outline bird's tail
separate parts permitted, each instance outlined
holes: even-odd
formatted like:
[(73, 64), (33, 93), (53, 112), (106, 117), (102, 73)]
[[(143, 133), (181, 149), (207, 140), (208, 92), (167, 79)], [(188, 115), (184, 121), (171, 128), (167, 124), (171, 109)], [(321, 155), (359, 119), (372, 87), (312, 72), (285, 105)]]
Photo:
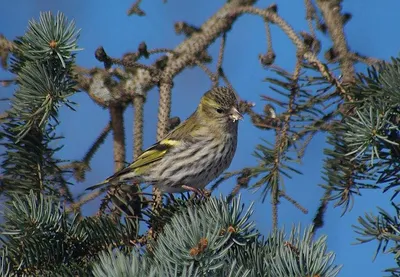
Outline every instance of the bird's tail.
[(99, 183), (94, 185), (87, 188), (85, 189), (88, 190), (95, 190), (101, 188), (105, 190), (107, 189), (109, 185), (111, 180), (109, 179), (111, 178), (107, 178), (107, 179)]

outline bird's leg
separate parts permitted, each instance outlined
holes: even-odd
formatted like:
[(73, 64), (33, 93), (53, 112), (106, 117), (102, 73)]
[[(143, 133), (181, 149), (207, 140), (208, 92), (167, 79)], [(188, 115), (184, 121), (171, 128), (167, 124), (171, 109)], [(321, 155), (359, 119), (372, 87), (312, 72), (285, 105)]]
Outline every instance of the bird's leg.
[(208, 190), (204, 188), (202, 191), (202, 193), (205, 198), (209, 198), (211, 195), (211, 190)]
[(200, 190), (196, 188), (184, 185), (182, 185), (183, 190), (184, 189), (192, 192), (196, 195), (198, 195), (202, 197), (206, 197), (205, 196), (202, 190)]
[(184, 185), (181, 187), (183, 188), (190, 191), (194, 192), (193, 197), (190, 198), (192, 198), (198, 196), (200, 197), (200, 200), (204, 199), (204, 200), (210, 197), (212, 192), (206, 189), (199, 189), (192, 187)]

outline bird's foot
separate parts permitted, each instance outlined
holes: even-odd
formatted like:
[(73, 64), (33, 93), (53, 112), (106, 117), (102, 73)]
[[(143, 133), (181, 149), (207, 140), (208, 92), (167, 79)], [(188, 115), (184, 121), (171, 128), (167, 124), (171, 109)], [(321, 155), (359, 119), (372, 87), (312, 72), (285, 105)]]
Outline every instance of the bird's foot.
[(198, 196), (201, 198), (199, 199), (204, 199), (208, 198), (211, 194), (211, 192), (205, 189), (197, 189), (197, 188), (184, 185), (183, 184), (182, 188), (189, 191), (193, 192), (193, 194), (191, 198), (194, 197)]

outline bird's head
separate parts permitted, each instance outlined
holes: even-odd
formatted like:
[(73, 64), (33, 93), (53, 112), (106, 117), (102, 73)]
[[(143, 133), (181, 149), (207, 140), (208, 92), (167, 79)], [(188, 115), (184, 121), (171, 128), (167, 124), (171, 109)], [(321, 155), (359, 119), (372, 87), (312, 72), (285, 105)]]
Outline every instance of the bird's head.
[(198, 110), (202, 115), (209, 122), (214, 122), (223, 125), (237, 125), (237, 121), (242, 119), (243, 117), (238, 110), (238, 99), (236, 93), (232, 89), (225, 87), (218, 87), (212, 89), (205, 93), (200, 102)]

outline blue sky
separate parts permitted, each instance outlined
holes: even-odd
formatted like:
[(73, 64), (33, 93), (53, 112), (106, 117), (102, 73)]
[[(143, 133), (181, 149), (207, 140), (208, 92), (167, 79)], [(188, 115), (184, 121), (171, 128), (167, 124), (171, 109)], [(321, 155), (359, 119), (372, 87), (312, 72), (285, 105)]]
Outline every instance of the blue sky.
[[(173, 48), (184, 39), (174, 33), (173, 22), (184, 21), (198, 26), (221, 7), (225, 1), (220, 0), (198, 1), (171, 0), (165, 5), (162, 0), (143, 0), (142, 8), (148, 13), (145, 17), (127, 17), (126, 12), (133, 1), (76, 1), (15, 0), (7, 2), (7, 6), (0, 10), (0, 33), (11, 39), (25, 32), (29, 18), (38, 18), (40, 11), (61, 11), (70, 19), (74, 19), (78, 28), (82, 29), (78, 45), (85, 49), (77, 54), (78, 65), (87, 67), (102, 66), (94, 57), (94, 50), (101, 44), (110, 56), (121, 57), (123, 53), (136, 50), (139, 43), (145, 40), (149, 49), (163, 47)], [(350, 225), (357, 223), (357, 217), (367, 212), (375, 212), (377, 206), (389, 209), (388, 200), (391, 195), (376, 191), (362, 191), (362, 197), (357, 197), (352, 211), (340, 218), (341, 209), (330, 206), (327, 213), (325, 227), (318, 233), (328, 235), (328, 248), (337, 254), (336, 264), (345, 264), (339, 276), (382, 276), (382, 270), (394, 266), (393, 256), (380, 255), (373, 264), (372, 259), (376, 247), (375, 243), (354, 246), (356, 235)], [(266, 50), (265, 33), (262, 19), (247, 15), (238, 20), (228, 35), (226, 52), (223, 66), (234, 87), (242, 98), (258, 103), (256, 110), (261, 111), (263, 104), (260, 100), (260, 94), (273, 95), (268, 84), (261, 80), (271, 74), (260, 66), (257, 57)], [(398, 55), (400, 38), (393, 30), (400, 25), (400, 2), (395, 0), (380, 1), (366, 0), (362, 1), (348, 0), (344, 3), (344, 11), (352, 13), (353, 17), (345, 29), (352, 50), (385, 60)], [(311, 212), (306, 216), (284, 200), (279, 207), (279, 225), (289, 229), (295, 222), (306, 226), (311, 222), (323, 191), (318, 185), (322, 183), (321, 175), (324, 141), (323, 136), (317, 136), (307, 151), (304, 161), (300, 168), (303, 174), (285, 182), (287, 193), (297, 200)], [(65, 108), (61, 112), (61, 125), (58, 132), (66, 137), (60, 157), (72, 160), (80, 159), (109, 120), (108, 112), (95, 104), (82, 91), (71, 98), (78, 104), (76, 113)], [(200, 69), (187, 69), (174, 80), (172, 114), (184, 119), (195, 109), (201, 96), (210, 86), (210, 81)], [(247, 116), (240, 124), (238, 149), (230, 171), (258, 164), (252, 155), (254, 148), (262, 139), (273, 140), (274, 133), (270, 131), (260, 131), (252, 126)], [(86, 182), (73, 187), (73, 192), (80, 193), (88, 186), (104, 179), (112, 173), (113, 168), (111, 135), (91, 163), (92, 171), (88, 173)], [(288, 70), (293, 71), (295, 53), (294, 48), (283, 32), (272, 25), (273, 44), (277, 55), (276, 64)], [(307, 30), (303, 1), (281, 0), (277, 2), (280, 15), (298, 31)], [(271, 208), (269, 199), (261, 204), (259, 194), (243, 191), (244, 202), (256, 201), (254, 219), (262, 234), (267, 234), (271, 228)], [(145, 147), (154, 144), (158, 96), (155, 89), (148, 94), (145, 110)], [(127, 162), (132, 160), (132, 109), (125, 112), (127, 153)], [(221, 185), (218, 193), (228, 194), (234, 186), (233, 180)], [(85, 207), (85, 213), (90, 214), (98, 208), (99, 201)], [(11, 95), (14, 87), (0, 89), (2, 97)], [(218, 50), (218, 43), (209, 48), (215, 58)], [(11, 77), (9, 73), (0, 70), (0, 80)], [(260, 0), (258, 6), (266, 7), (273, 2)], [(8, 103), (0, 101), (0, 110), (8, 109)], [(327, 37), (321, 40), (325, 47), (331, 46)], [(357, 70), (363, 70), (364, 66), (357, 66)]]

